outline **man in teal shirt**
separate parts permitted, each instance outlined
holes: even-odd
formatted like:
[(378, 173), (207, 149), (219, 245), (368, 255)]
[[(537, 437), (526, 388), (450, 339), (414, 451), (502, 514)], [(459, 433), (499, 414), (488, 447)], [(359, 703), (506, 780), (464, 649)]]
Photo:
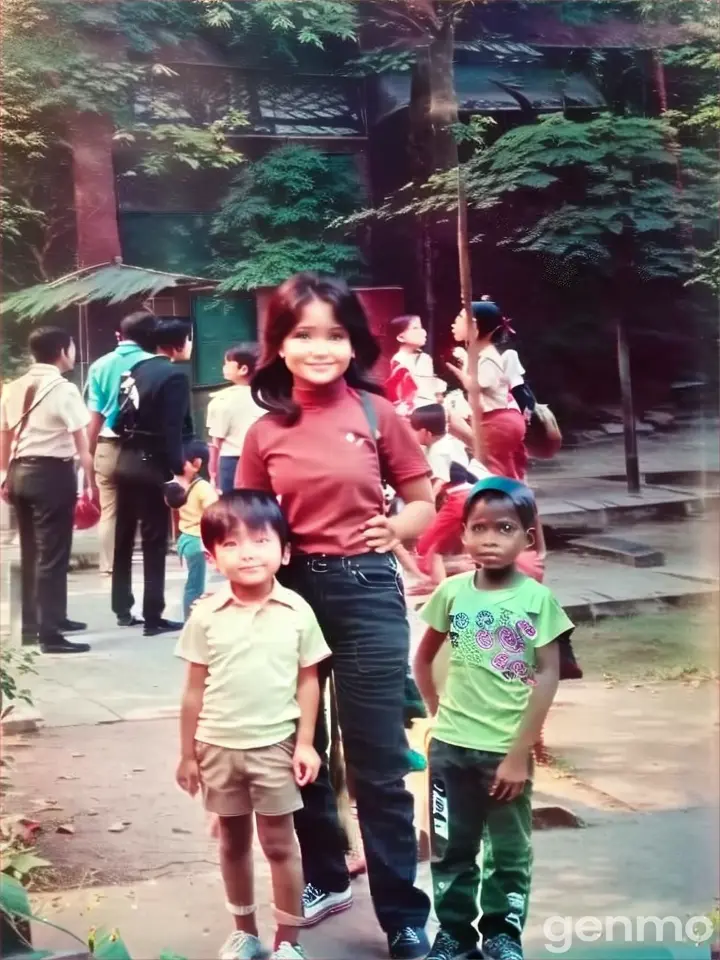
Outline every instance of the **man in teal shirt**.
[(112, 574), (115, 537), (116, 507), (116, 490), (113, 477), (120, 449), (119, 439), (113, 429), (119, 410), (119, 389), (122, 376), (139, 362), (154, 356), (157, 319), (148, 311), (139, 311), (129, 315), (120, 322), (118, 344), (115, 350), (101, 357), (89, 367), (86, 391), (87, 404), (91, 414), (88, 437), (94, 461), (101, 513), (99, 526), (100, 548), (100, 572), (106, 575)]

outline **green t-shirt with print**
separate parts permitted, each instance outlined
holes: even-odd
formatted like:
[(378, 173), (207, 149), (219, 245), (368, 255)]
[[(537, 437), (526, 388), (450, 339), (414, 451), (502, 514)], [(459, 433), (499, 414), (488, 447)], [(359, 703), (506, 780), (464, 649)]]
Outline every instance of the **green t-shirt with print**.
[(535, 650), (559, 638), (573, 629), (573, 625), (548, 588), (520, 574), (506, 588), (490, 591), (476, 589), (474, 571), (450, 577), (437, 589), (422, 612), (423, 620), (436, 631), (447, 634), (451, 649), (447, 679), (441, 698), (433, 736), (439, 740), (457, 746), (505, 754), (515, 740), (529, 700), (535, 669)]

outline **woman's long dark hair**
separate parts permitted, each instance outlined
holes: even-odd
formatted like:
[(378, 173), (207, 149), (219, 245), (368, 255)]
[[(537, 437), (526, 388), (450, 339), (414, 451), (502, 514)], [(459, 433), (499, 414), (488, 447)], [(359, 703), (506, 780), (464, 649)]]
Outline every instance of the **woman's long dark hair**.
[(295, 274), (277, 288), (269, 303), (263, 337), (261, 362), (251, 381), (252, 395), (257, 404), (271, 413), (282, 416), (288, 425), (296, 423), (300, 416), (300, 406), (292, 399), (293, 378), (279, 352), (284, 341), (298, 323), (302, 308), (313, 300), (319, 300), (332, 305), (337, 321), (348, 333), (355, 356), (345, 374), (346, 383), (352, 388), (382, 395), (383, 389), (367, 375), (381, 355), (380, 347), (370, 330), (366, 316), (357, 296), (342, 279), (309, 272)]

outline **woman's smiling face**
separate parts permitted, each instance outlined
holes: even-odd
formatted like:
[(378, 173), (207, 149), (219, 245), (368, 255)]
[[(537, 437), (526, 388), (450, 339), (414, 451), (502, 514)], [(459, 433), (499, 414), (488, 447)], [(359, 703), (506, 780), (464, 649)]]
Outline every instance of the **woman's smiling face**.
[(298, 321), (282, 344), (280, 354), (297, 385), (321, 386), (330, 384), (344, 376), (353, 357), (353, 350), (348, 331), (338, 322), (332, 305), (322, 300), (312, 299), (301, 309)]

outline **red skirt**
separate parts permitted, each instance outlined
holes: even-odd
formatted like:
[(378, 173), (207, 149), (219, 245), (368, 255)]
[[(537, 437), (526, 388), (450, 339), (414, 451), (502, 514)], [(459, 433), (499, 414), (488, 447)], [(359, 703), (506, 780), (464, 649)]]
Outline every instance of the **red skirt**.
[(528, 458), (524, 442), (526, 430), (526, 421), (518, 409), (504, 409), (485, 413), (482, 419), (484, 463), (488, 470), (495, 475), (525, 482)]

